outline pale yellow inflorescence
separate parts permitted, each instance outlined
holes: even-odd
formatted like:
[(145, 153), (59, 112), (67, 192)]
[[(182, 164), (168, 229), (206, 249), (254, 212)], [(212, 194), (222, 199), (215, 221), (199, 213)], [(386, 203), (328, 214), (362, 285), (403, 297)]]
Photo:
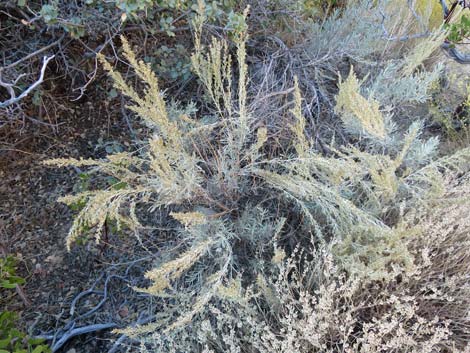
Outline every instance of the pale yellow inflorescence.
[(385, 139), (387, 135), (383, 114), (380, 110), (379, 103), (372, 99), (365, 98), (360, 92), (360, 85), (352, 67), (350, 73), (346, 80), (339, 83), (339, 92), (336, 98), (336, 103), (335, 112), (339, 114), (344, 123), (352, 128), (361, 129), (368, 134), (380, 139)]

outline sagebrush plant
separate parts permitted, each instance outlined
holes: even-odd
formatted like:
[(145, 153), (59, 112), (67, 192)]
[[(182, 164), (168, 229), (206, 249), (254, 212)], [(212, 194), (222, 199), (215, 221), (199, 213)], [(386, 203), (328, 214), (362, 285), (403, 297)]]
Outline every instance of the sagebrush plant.
[[(330, 141), (323, 152), (316, 149), (304, 111), (301, 80), (293, 76), (289, 109), (278, 116), (277, 125), (289, 132), (279, 137), (260, 113), (257, 97), (251, 95), (247, 50), (248, 28), (243, 23), (230, 34), (232, 42), (213, 38), (206, 41), (203, 35), (204, 3), (199, 1), (198, 15), (193, 22), (195, 41), (192, 68), (205, 90), (208, 109), (195, 113), (192, 105), (168, 105), (150, 66), (138, 60), (123, 37), (124, 55), (146, 87), (139, 94), (104, 58), (100, 59), (119, 90), (133, 102), (129, 107), (151, 131), (147, 142), (141, 150), (110, 155), (104, 160), (54, 159), (48, 165), (87, 167), (100, 175), (111, 175), (119, 187), (87, 191), (60, 199), (67, 203), (82, 202), (84, 206), (75, 219), (67, 239), (68, 249), (85, 230), (99, 243), (101, 228), (109, 218), (140, 236), (144, 233), (157, 244), (160, 226), (171, 227), (172, 240), (159, 249), (159, 262), (145, 275), (152, 283), (146, 288), (134, 288), (157, 297), (162, 306), (151, 324), (119, 330), (127, 335), (141, 338), (141, 351), (178, 352), (433, 352), (439, 350), (457, 351), (468, 345), (468, 270), (463, 265), (468, 256), (468, 224), (460, 218), (468, 206), (468, 179), (461, 179), (461, 189), (448, 183), (469, 171), (470, 149), (437, 158), (439, 139), (426, 136), (424, 120), (403, 114), (405, 103), (408, 110), (429, 100), (431, 89), (441, 73), (441, 66), (426, 71), (422, 65), (446, 34), (440, 29), (410, 49), (400, 45), (400, 55), (388, 58), (360, 80), (359, 72), (370, 64), (376, 50), (354, 54), (349, 42), (360, 31), (356, 28), (343, 38), (348, 45), (335, 44), (356, 60), (329, 91), (335, 91), (329, 114), (342, 126), (343, 142)], [(344, 15), (333, 14), (318, 30), (334, 34), (350, 14), (372, 6), (366, 1), (356, 1), (344, 9)], [(464, 196), (445, 220), (438, 220), (431, 210), (439, 202), (455, 202), (452, 193), (458, 191)], [(369, 46), (373, 41), (382, 51), (386, 46), (370, 24), (363, 28)], [(444, 288), (438, 283), (436, 272), (448, 268)], [(151, 214), (159, 209), (169, 216), (157, 221)], [(460, 246), (451, 256), (444, 256), (443, 249)], [(429, 310), (440, 303), (446, 303), (443, 311)], [(451, 230), (448, 224), (458, 224), (459, 230)], [(246, 19), (248, 9), (237, 17)], [(324, 50), (323, 38), (316, 48)]]
[[(268, 74), (272, 75), (274, 89), (285, 89), (292, 84), (292, 76), (298, 76), (300, 86), (306, 98), (307, 117), (319, 132), (322, 139), (330, 139), (332, 131), (337, 132), (336, 118), (331, 113), (334, 107), (339, 71), (345, 78), (352, 65), (355, 69), (356, 74), (364, 80), (363, 90), (372, 90), (376, 92), (365, 92), (367, 99), (372, 93), (376, 101), (382, 104), (382, 109), (392, 106), (396, 113), (409, 114), (414, 111), (406, 108), (410, 100), (413, 104), (429, 99), (429, 90), (436, 82), (442, 67), (436, 66), (433, 71), (434, 75), (415, 69), (424, 64), (428, 58), (441, 44), (446, 32), (441, 30), (440, 24), (436, 26), (429, 23), (440, 5), (434, 7), (434, 2), (424, 1), (401, 1), (380, 0), (378, 1), (350, 1), (335, 10), (327, 17), (319, 21), (306, 20), (296, 25), (297, 43), (288, 46), (287, 39), (282, 42), (284, 34), (272, 35), (280, 44), (278, 50), (289, 48), (288, 56), (271, 60)], [(260, 78), (261, 83), (265, 81), (267, 73)], [(336, 138), (342, 138), (341, 133), (336, 133)], [(403, 60), (404, 55), (409, 56), (408, 60)], [(423, 37), (423, 33), (430, 34)], [(316, 110), (316, 114), (309, 113)]]

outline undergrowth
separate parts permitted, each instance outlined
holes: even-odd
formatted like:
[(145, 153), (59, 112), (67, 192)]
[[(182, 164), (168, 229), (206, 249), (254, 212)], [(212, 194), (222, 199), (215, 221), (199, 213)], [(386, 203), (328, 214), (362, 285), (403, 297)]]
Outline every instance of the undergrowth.
[[(50, 353), (51, 351), (47, 344), (44, 343), (44, 339), (31, 337), (21, 330), (18, 326), (18, 314), (15, 312), (3, 310), (0, 313), (0, 353)], [(7, 290), (15, 289), (17, 285), (25, 284), (25, 279), (16, 274), (16, 259), (11, 256), (0, 257), (0, 287), (1, 301), (2, 303)]]
[[(351, 1), (349, 6), (323, 20), (305, 46), (315, 59), (309, 72), (290, 80), (289, 100), (273, 119), (260, 113), (261, 101), (275, 96), (252, 96), (255, 74), (247, 65), (248, 28), (244, 24), (231, 34), (231, 41), (204, 36), (204, 3), (199, 1), (198, 15), (193, 22), (195, 50), (191, 58), (192, 69), (205, 91), (205, 108), (198, 111), (193, 103), (170, 105), (151, 68), (137, 58), (125, 39), (121, 38), (125, 57), (145, 87), (137, 91), (103, 56), (100, 60), (119, 91), (133, 102), (129, 107), (150, 130), (148, 139), (139, 151), (113, 154), (102, 160), (55, 159), (45, 162), (49, 165), (87, 168), (89, 173), (113, 177), (120, 185), (62, 197), (61, 202), (84, 205), (74, 221), (67, 238), (68, 250), (84, 232), (100, 244), (102, 228), (108, 219), (148, 242), (158, 243), (159, 259), (146, 275), (150, 286), (134, 289), (155, 296), (161, 307), (150, 324), (117, 330), (140, 340), (141, 352), (456, 352), (465, 348), (469, 341), (469, 259), (468, 188), (469, 148), (464, 148), (446, 156), (439, 153), (439, 139), (426, 131), (426, 120), (412, 113), (430, 101), (431, 93), (442, 74), (442, 66), (426, 67), (425, 62), (441, 44), (447, 33), (440, 28), (411, 47), (383, 38), (381, 14), (392, 8), (375, 6), (366, 1)], [(324, 96), (323, 105), (313, 123), (305, 117), (306, 103), (301, 89), (309, 86), (307, 79), (317, 86), (305, 92)], [(334, 121), (338, 129), (324, 138), (323, 149), (317, 149), (311, 126), (322, 118)], [(390, 13), (388, 35), (399, 36), (412, 17)], [(171, 229), (172, 239), (162, 245), (160, 228)], [(354, 17), (366, 8), (372, 15), (359, 24)], [(165, 213), (166, 217), (152, 217), (157, 210)], [(247, 18), (248, 9), (239, 17)]]

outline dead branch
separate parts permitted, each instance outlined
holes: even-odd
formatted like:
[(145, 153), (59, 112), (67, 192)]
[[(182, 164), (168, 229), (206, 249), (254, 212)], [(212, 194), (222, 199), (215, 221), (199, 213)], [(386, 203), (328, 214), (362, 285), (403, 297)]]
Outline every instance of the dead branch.
[[(56, 352), (68, 341), (72, 338), (76, 336), (98, 331), (114, 328), (116, 328), (118, 325), (112, 322), (108, 323), (100, 324), (94, 324), (76, 328), (72, 327), (69, 331), (65, 332), (52, 346), (52, 352)], [(50, 340), (54, 338), (54, 335), (42, 335), (34, 337), (36, 338)]]
[(449, 56), (457, 62), (461, 64), (469, 64), (470, 62), (470, 54), (465, 54), (460, 52), (455, 46), (447, 42), (442, 45), (442, 47), (449, 55)]
[(10, 99), (0, 103), (0, 109), (17, 103), (23, 99), (33, 91), (37, 87), (42, 83), (44, 79), (45, 71), (50, 60), (52, 60), (56, 55), (49, 56), (51, 57), (44, 56), (39, 78), (17, 97), (15, 92), (14, 87), (19, 80), (25, 75), (23, 74), (19, 75), (13, 82), (9, 83), (3, 81), (2, 77), (2, 73), (5, 68), (0, 68), (0, 87), (4, 87), (10, 95)]
[(61, 43), (61, 41), (65, 38), (65, 34), (64, 34), (57, 40), (33, 52), (27, 55), (16, 61), (1, 68), (0, 67), (0, 72), (4, 70), (12, 68), (25, 61), (37, 55)]

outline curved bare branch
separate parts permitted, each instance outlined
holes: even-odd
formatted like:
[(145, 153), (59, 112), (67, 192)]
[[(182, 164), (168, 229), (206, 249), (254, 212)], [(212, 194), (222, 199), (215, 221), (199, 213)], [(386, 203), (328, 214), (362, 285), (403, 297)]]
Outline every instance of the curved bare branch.
[(23, 74), (16, 78), (13, 82), (9, 83), (3, 81), (2, 76), (2, 72), (4, 68), (0, 68), (0, 87), (4, 87), (10, 95), (10, 98), (3, 102), (0, 102), (0, 109), (11, 105), (17, 103), (23, 99), (28, 95), (43, 82), (46, 68), (48, 64), (56, 55), (49, 56), (51, 57), (44, 56), (39, 78), (17, 97), (14, 89), (14, 85), (18, 82), (18, 80), (25, 75)]

